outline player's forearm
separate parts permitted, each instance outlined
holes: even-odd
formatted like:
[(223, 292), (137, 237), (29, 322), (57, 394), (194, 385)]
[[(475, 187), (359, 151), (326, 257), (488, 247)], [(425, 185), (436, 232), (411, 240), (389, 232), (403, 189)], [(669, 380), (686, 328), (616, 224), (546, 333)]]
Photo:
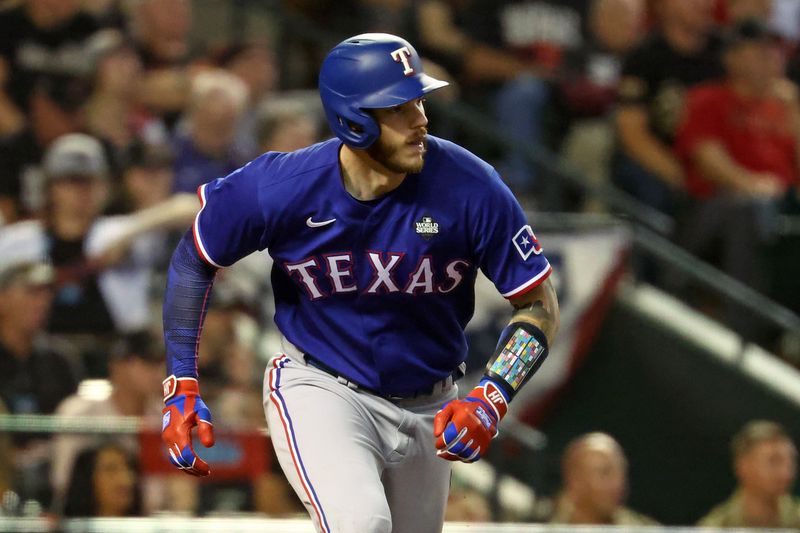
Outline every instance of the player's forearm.
[(511, 301), (515, 310), (509, 323), (520, 322), (526, 322), (542, 330), (548, 340), (548, 344), (552, 345), (558, 330), (560, 322), (560, 315), (556, 291), (549, 277), (537, 287), (529, 292)]
[(163, 322), (167, 359), (167, 375), (174, 375), (178, 377), (197, 377), (197, 348), (216, 270), (205, 263), (199, 256), (194, 246), (192, 232), (188, 231), (177, 246), (169, 267), (163, 310)]
[(515, 311), (509, 323), (502, 332), (495, 352), (487, 363), (485, 378), (480, 383), (493, 382), (503, 394), (507, 404), (527, 381), (536, 373), (547, 357), (550, 345), (554, 341), (559, 325), (559, 311), (556, 293), (550, 279), (546, 279), (538, 286), (527, 293), (511, 300)]

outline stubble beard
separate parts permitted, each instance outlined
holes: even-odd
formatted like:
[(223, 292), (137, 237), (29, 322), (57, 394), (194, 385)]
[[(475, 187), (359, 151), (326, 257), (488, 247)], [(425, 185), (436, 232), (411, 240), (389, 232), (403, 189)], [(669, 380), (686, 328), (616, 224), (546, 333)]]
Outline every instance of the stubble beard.
[(399, 152), (408, 145), (404, 143), (392, 145), (386, 143), (381, 137), (367, 149), (367, 153), (376, 161), (392, 172), (403, 173), (419, 173), (422, 169), (424, 165), (424, 156), (427, 150), (427, 138), (422, 139), (424, 150), (420, 156), (411, 162), (402, 159)]

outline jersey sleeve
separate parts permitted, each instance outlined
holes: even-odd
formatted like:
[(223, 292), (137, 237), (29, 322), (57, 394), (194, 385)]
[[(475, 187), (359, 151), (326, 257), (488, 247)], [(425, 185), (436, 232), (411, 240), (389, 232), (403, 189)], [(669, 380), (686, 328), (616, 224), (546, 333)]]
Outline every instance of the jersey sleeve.
[(255, 251), (266, 249), (269, 230), (268, 217), (263, 208), (260, 187), (260, 176), (265, 176), (269, 170), (269, 154), (266, 154), (225, 177), (216, 179), (197, 188), (201, 206), (193, 225), (194, 242), (199, 254), (207, 263), (218, 268), (228, 266)]
[(503, 297), (510, 298), (519, 296), (536, 287), (548, 277), (552, 269), (521, 207), (509, 189), (495, 173), (495, 182), (488, 193), (482, 196), (473, 237), (478, 255), (479, 266), (484, 273), (494, 284)]

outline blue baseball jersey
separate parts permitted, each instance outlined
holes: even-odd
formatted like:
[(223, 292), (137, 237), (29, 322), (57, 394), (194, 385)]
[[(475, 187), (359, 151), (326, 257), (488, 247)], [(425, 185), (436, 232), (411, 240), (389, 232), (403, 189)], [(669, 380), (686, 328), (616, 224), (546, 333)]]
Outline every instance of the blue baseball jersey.
[(474, 281), (479, 267), (506, 298), (522, 294), (544, 281), (552, 270), (518, 202), (491, 166), (454, 143), (428, 135), (428, 147), (422, 172), (407, 175), (399, 187), (377, 200), (358, 201), (345, 190), (339, 163), (340, 140), (332, 139), (292, 153), (266, 153), (235, 172), (200, 187), (201, 208), (193, 226), (196, 248), (205, 261), (217, 267), (227, 266), (257, 250), (267, 249), (274, 260), (272, 278), (276, 306), (275, 321), (282, 334), (294, 345), (355, 382), (385, 394), (405, 395), (425, 388), (451, 374), (466, 357), (467, 347), (464, 330), (474, 311)]

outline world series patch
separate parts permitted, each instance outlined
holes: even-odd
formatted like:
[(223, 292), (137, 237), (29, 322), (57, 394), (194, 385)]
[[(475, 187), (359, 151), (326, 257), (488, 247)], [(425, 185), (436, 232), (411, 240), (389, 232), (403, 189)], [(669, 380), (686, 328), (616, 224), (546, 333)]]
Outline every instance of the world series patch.
[(439, 233), (439, 225), (430, 215), (423, 215), (420, 220), (415, 222), (415, 230), (417, 234), (421, 236), (426, 240), (430, 240), (431, 238)]
[(526, 331), (519, 329), (509, 339), (489, 370), (493, 373), (502, 377), (516, 392), (524, 381), (526, 376), (544, 350), (544, 348), (535, 337)]

